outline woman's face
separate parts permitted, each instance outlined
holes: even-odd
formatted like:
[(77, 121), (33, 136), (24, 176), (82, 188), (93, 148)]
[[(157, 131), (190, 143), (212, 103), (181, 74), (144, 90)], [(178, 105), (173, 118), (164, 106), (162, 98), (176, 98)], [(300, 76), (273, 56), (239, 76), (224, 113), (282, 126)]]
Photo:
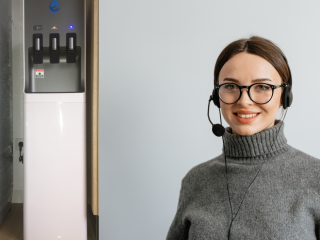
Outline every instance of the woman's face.
[[(257, 104), (250, 99), (247, 89), (242, 89), (242, 94), (240, 99), (234, 104), (226, 104), (220, 101), (221, 110), (224, 118), (232, 129), (233, 134), (242, 135), (251, 135), (266, 129), (273, 127), (280, 105), (281, 107), (280, 99), (283, 88), (274, 89), (273, 98), (267, 104)], [(276, 69), (266, 60), (258, 55), (243, 52), (235, 55), (226, 62), (219, 73), (219, 84), (228, 83), (235, 83), (241, 86), (249, 86), (254, 83), (258, 82), (276, 85), (281, 85), (282, 81), (280, 76)], [(254, 121), (242, 120), (245, 119), (240, 117), (235, 113), (246, 114), (253, 114), (258, 113), (258, 115), (252, 119)]]

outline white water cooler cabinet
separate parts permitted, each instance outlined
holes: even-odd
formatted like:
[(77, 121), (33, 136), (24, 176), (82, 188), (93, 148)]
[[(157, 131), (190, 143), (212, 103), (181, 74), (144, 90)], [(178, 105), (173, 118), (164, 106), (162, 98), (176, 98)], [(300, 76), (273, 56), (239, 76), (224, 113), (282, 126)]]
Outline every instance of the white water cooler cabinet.
[(24, 217), (24, 240), (87, 240), (86, 164), (86, 119), (85, 62), (85, 0), (24, 0), (24, 69), (25, 73), (24, 90)]

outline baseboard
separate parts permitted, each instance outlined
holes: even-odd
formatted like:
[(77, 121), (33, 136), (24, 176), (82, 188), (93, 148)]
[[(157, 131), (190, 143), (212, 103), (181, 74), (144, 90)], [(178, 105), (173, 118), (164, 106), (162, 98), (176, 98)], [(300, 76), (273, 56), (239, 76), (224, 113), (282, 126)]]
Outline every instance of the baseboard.
[(2, 223), (4, 219), (11, 210), (11, 202), (7, 202), (6, 206), (4, 207), (0, 213), (0, 224)]

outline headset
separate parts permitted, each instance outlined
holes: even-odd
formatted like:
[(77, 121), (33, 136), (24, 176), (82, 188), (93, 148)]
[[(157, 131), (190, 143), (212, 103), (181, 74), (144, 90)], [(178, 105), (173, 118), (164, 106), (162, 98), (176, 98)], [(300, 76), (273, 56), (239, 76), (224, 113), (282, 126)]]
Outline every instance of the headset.
[[(209, 98), (207, 114), (209, 120), (212, 126), (212, 130), (213, 134), (219, 137), (223, 136), (225, 132), (225, 129), (222, 124), (220, 105), (219, 89), (217, 83), (216, 85), (214, 80), (214, 88)], [(286, 111), (283, 119), (281, 123), (282, 124), (286, 115), (288, 109), (287, 108), (291, 106), (293, 100), (292, 85), (292, 77), (290, 68), (287, 60), (285, 56), (281, 50), (277, 47), (278, 51), (280, 52), (286, 63), (289, 71), (288, 86), (285, 86), (282, 96), (282, 106)], [(228, 240), (230, 239), (230, 233), (233, 221), (236, 217), (239, 211), (243, 201), (250, 187), (256, 178), (261, 169), (265, 159), (264, 159), (250, 184), (245, 192), (245, 193), (234, 217), (233, 216), (233, 211), (230, 197), (228, 179), (228, 173), (226, 161), (226, 157), (224, 145), (224, 139), (223, 142), (223, 148), (225, 159), (226, 182), (229, 202), (230, 206), (232, 219), (228, 231)], [(211, 120), (209, 115), (210, 103), (212, 100), (219, 110), (220, 120), (220, 124), (213, 124)], [(282, 126), (280, 126), (276, 137), (277, 137)], [(270, 149), (272, 149), (274, 142), (275, 144), (275, 138), (273, 143)]]

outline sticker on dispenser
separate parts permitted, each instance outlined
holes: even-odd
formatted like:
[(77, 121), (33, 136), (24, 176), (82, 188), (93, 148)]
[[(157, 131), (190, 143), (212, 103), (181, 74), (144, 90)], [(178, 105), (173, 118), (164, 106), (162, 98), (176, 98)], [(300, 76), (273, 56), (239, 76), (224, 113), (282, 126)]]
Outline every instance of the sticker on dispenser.
[(44, 70), (42, 69), (36, 69), (35, 72), (35, 78), (44, 78)]

